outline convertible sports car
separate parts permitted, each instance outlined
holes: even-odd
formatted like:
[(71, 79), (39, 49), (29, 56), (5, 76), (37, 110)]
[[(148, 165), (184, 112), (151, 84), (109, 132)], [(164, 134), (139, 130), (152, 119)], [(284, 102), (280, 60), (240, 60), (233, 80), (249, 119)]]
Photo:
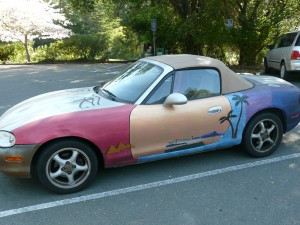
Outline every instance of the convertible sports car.
[(278, 148), (284, 133), (294, 128), (300, 122), (300, 92), (297, 87), (281, 79), (267, 76), (241, 75), (236, 74), (218, 60), (206, 57), (190, 55), (166, 55), (141, 59), (134, 63), (118, 77), (102, 87), (91, 87), (51, 92), (31, 98), (9, 109), (0, 119), (0, 170), (7, 174), (22, 177), (36, 177), (44, 186), (57, 193), (69, 193), (82, 190), (94, 179), (100, 166), (111, 167), (140, 163), (223, 148), (241, 144), (241, 148), (254, 157), (268, 156)]

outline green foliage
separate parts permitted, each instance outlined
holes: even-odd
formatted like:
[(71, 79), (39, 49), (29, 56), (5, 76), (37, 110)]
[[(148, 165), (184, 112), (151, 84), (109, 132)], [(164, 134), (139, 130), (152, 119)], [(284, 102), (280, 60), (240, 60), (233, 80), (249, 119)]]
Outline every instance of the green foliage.
[(95, 9), (95, 5), (97, 2), (97, 0), (83, 0), (85, 1), (79, 0), (68, 0), (71, 4), (73, 8), (77, 9), (78, 11), (85, 12), (91, 12)]
[(4, 63), (9, 60), (10, 60), (10, 59), (14, 54), (14, 52), (15, 48), (13, 44), (8, 44), (4, 43), (2, 44), (1, 42), (0, 47), (0, 61), (4, 62)]
[[(69, 38), (56, 41), (50, 40), (33, 42), (34, 50), (29, 42), (29, 51), (32, 56), (33, 61), (40, 61), (75, 60), (80, 59), (89, 60), (113, 58), (124, 59), (138, 59), (142, 54), (144, 42), (152, 45), (155, 38), (156, 47), (166, 48), (170, 53), (188, 53), (205, 55), (220, 59), (228, 64), (254, 65), (261, 63), (266, 51), (265, 45), (272, 43), (282, 33), (298, 29), (300, 16), (296, 13), (300, 8), (300, 0), (172, 0), (151, 0), (147, 1), (135, 0), (55, 0), (59, 5), (61, 11), (71, 23), (66, 27), (72, 30), (74, 35)], [(14, 53), (10, 60), (18, 62), (24, 62), (24, 46), (12, 44), (16, 47)], [(157, 19), (157, 29), (154, 34), (151, 30), (151, 19)], [(226, 28), (225, 19), (233, 19), (233, 28)]]
[[(11, 62), (18, 63), (25, 63), (27, 60), (26, 56), (25, 49), (24, 45), (20, 42), (13, 42), (10, 44), (14, 46), (14, 52), (11, 58), (10, 59)], [(33, 52), (33, 50), (31, 46), (31, 42), (28, 43), (28, 48), (31, 53)]]
[(128, 30), (123, 31), (123, 29), (119, 29), (121, 30), (115, 34), (112, 39), (111, 46), (109, 53), (109, 58), (116, 59), (120, 59), (131, 60), (136, 59), (141, 57), (143, 48), (138, 39), (138, 36), (133, 32), (127, 29)]
[(90, 34), (86, 35), (74, 35), (68, 39), (64, 39), (64, 46), (62, 46), (63, 50), (67, 52), (65, 53), (71, 54), (76, 58), (90, 59), (94, 60), (96, 57), (101, 58), (105, 58), (107, 54), (108, 44), (108, 37), (104, 34)]
[(106, 60), (108, 53), (107, 54), (108, 47), (107, 36), (100, 34), (94, 34), (92, 35), (74, 35), (69, 38), (57, 41), (55, 43), (51, 43), (48, 47), (47, 45), (36, 48), (34, 56), (34, 61), (49, 61), (47, 62), (56, 61), (64, 61), (80, 59), (86, 60), (93, 60), (97, 59)]
[(239, 49), (239, 65), (253, 65), (263, 60), (257, 58), (271, 39), (273, 39), (284, 32), (294, 30), (299, 25), (296, 18), (300, 18), (294, 13), (300, 10), (300, 2), (295, 0), (255, 0), (231, 1), (223, 0), (222, 3), (224, 4), (223, 9), (229, 8), (232, 10), (223, 10), (227, 18), (232, 18), (234, 22), (234, 26), (230, 31), (230, 42)]

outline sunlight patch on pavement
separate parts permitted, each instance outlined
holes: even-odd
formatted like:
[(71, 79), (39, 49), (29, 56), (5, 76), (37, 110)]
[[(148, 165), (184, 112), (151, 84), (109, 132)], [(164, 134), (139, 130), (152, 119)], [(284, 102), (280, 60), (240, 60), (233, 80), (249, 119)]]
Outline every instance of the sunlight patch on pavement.
[(94, 73), (97, 72), (105, 72), (105, 71), (114, 69), (120, 67), (124, 67), (125, 66), (126, 68), (126, 64), (120, 64), (122, 65), (117, 65), (108, 67), (106, 68), (101, 68), (93, 71), (89, 71)]

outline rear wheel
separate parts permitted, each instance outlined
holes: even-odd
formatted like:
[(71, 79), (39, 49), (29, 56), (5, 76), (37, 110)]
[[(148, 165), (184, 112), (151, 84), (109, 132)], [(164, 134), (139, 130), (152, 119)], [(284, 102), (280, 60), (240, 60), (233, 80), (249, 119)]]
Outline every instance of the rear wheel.
[(288, 75), (289, 75), (286, 69), (285, 63), (283, 61), (280, 66), (280, 78), (285, 79), (285, 80), (288, 79)]
[(282, 123), (278, 116), (272, 113), (264, 113), (257, 116), (251, 120), (245, 129), (243, 137), (242, 145), (249, 154), (255, 157), (262, 157), (267, 156), (273, 153), (278, 147), (281, 142), (283, 134), (283, 128)]
[(82, 142), (75, 140), (61, 140), (63, 141), (56, 142), (46, 147), (41, 153), (37, 161), (35, 174), (40, 182), (46, 187), (52, 191), (62, 194), (77, 192), (85, 188), (95, 177), (97, 173), (98, 166), (98, 162), (97, 157), (94, 151), (89, 146)]

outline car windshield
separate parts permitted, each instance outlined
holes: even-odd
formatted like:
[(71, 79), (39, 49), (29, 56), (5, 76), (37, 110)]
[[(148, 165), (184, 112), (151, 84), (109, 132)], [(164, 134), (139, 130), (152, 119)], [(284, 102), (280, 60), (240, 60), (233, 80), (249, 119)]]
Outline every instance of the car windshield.
[(114, 99), (130, 103), (136, 102), (140, 96), (144, 93), (153, 82), (162, 74), (163, 70), (162, 68), (156, 65), (141, 61), (137, 61), (137, 62), (131, 65), (131, 66), (121, 73), (121, 75), (114, 80), (106, 84), (101, 90), (105, 93), (109, 95)]

